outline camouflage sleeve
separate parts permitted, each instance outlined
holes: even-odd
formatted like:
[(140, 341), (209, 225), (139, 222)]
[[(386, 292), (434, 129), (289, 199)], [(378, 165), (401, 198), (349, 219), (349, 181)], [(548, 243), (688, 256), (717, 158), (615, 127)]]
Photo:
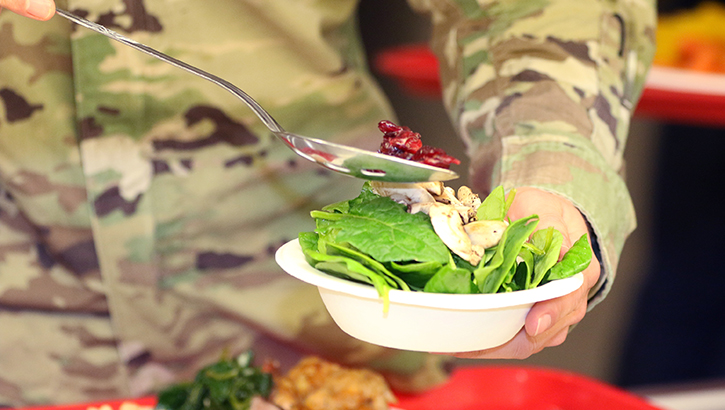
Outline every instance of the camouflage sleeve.
[(455, 127), (466, 144), (471, 161), (471, 186), (485, 193), (493, 186), (503, 184), (505, 188), (532, 186), (566, 197), (579, 208), (592, 227), (603, 268), (599, 283), (592, 291), (591, 307), (606, 295), (612, 283), (623, 244), (636, 225), (634, 210), (623, 176), (623, 156), (631, 115), (640, 95), (653, 54), (656, 11), (654, 0), (607, 1), (601, 0), (520, 0), (516, 1), (462, 0), (409, 0), (412, 6), (432, 15), (433, 27), (432, 47), (440, 59), (444, 102)]

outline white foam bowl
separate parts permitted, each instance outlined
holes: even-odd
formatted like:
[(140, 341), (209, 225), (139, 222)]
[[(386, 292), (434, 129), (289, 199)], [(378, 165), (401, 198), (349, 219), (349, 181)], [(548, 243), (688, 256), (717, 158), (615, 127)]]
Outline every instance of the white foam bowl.
[(310, 284), (317, 286), (326, 308), (338, 326), (352, 337), (377, 345), (404, 350), (445, 353), (475, 351), (495, 347), (505, 343), (514, 337), (523, 326), (527, 314), (534, 303), (565, 295), (579, 288), (583, 282), (583, 274), (551, 282), (533, 289), (506, 293), (461, 295), (390, 290), (388, 313), (384, 312), (383, 301), (374, 287), (335, 277), (313, 268), (306, 261), (297, 239), (282, 246), (276, 253), (276, 261), (288, 274)]

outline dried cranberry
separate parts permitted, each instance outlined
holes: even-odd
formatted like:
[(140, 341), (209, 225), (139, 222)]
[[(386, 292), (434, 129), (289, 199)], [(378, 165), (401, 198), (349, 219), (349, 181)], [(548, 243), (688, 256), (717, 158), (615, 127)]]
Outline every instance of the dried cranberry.
[(414, 132), (405, 126), (399, 126), (390, 121), (384, 120), (378, 123), (378, 128), (384, 135), (383, 141), (380, 146), (378, 152), (389, 155), (447, 169), (452, 164), (460, 164), (459, 160), (446, 154), (443, 149), (423, 145), (419, 133)]
[(387, 120), (384, 120), (379, 122), (378, 127), (380, 131), (384, 133), (393, 132), (399, 131), (402, 128), (392, 122)]
[(387, 139), (387, 143), (396, 148), (402, 151), (412, 153), (416, 153), (423, 146), (422, 141), (419, 136), (411, 131), (402, 131), (398, 136)]
[(379, 149), (378, 152), (385, 154), (392, 155), (392, 153), (396, 151), (396, 149), (390, 144), (389, 139), (385, 140), (384, 140)]
[(445, 168), (449, 168), (451, 164), (460, 164), (459, 160), (446, 154), (444, 150), (428, 146), (423, 146), (411, 159), (411, 160), (438, 167)]

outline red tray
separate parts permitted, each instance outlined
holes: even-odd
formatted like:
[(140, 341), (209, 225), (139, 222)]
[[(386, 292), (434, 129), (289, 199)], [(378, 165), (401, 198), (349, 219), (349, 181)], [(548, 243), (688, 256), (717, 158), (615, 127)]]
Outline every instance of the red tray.
[(536, 410), (650, 410), (659, 409), (644, 399), (618, 388), (587, 377), (565, 371), (542, 368), (509, 366), (499, 367), (469, 367), (461, 368), (454, 372), (450, 381), (443, 386), (420, 395), (398, 395), (399, 401), (395, 406), (407, 410), (511, 410), (515, 409)]
[(154, 407), (156, 403), (156, 397), (141, 397), (143, 398), (125, 399), (83, 403), (49, 406), (35, 406), (16, 410), (86, 410), (93, 408), (100, 410), (120, 410), (124, 404), (134, 404), (138, 406), (143, 406)]
[[(620, 389), (587, 377), (565, 371), (542, 368), (511, 366), (464, 367), (457, 369), (446, 384), (420, 395), (397, 394), (399, 402), (394, 404), (394, 409), (405, 410), (512, 410), (516, 409), (529, 410), (659, 410), (644, 399)], [(156, 401), (152, 396), (146, 398), (45, 407), (34, 407), (26, 410), (87, 410), (91, 407), (101, 410), (122, 410), (124, 402), (145, 406), (154, 406)]]
[[(671, 122), (716, 126), (725, 126), (725, 74), (703, 73), (680, 69), (654, 66), (651, 70), (642, 96), (634, 116), (650, 118)], [(426, 45), (413, 44), (386, 49), (377, 55), (374, 61), (374, 69), (382, 75), (394, 79), (407, 93), (418, 96), (439, 98), (441, 91), (437, 58)]]

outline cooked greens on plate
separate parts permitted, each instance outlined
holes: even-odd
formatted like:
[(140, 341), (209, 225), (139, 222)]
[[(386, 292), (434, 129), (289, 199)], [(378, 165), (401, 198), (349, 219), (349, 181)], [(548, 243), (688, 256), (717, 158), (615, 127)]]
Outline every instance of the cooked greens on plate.
[(263, 371), (259, 368), (252, 365), (254, 354), (249, 351), (234, 358), (224, 358), (200, 370), (193, 381), (175, 384), (170, 386), (158, 394), (158, 403), (155, 410), (249, 410), (255, 397), (267, 398), (271, 393), (273, 385), (272, 374)]

